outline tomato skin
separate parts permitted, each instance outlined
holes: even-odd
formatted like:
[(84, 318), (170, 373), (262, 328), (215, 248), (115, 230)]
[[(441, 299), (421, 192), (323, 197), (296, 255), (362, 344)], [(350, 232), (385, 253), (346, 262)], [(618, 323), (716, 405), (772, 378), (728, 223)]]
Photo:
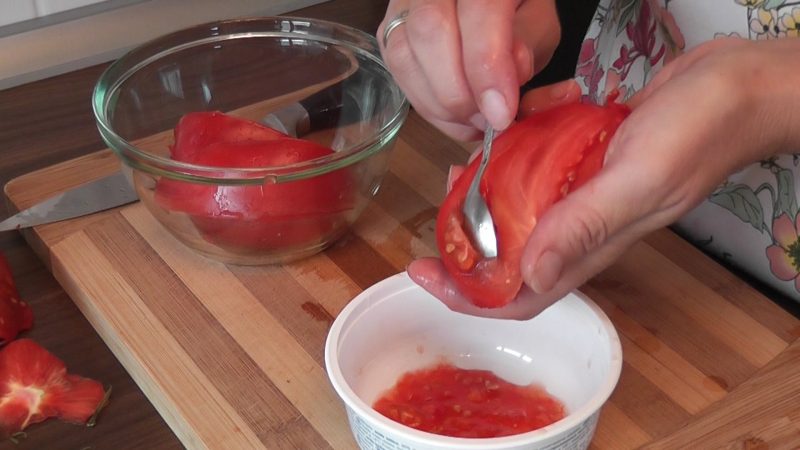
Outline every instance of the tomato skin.
[[(158, 184), (169, 190), (182, 191), (178, 202), (174, 209), (194, 215), (223, 216), (249, 219), (266, 216), (277, 217), (326, 213), (346, 209), (343, 200), (344, 194), (350, 190), (352, 183), (340, 170), (308, 179), (277, 184), (267, 183), (262, 185), (234, 186), (222, 185), (216, 186), (166, 179)], [(213, 167), (259, 167), (282, 166), (333, 154), (332, 150), (309, 141), (288, 138), (261, 142), (215, 143), (207, 146), (192, 159), (191, 163)]]
[(498, 244), (498, 258), (485, 260), (473, 245), (464, 229), (464, 219), (461, 211), (468, 188), (475, 175), (480, 159), (476, 157), (456, 181), (441, 206), (437, 220), (437, 243), (444, 266), (461, 292), (477, 306), (491, 308), (504, 306), (515, 298), (523, 283), (520, 268), (520, 262), (525, 245), (538, 220), (552, 205), (587, 181), (601, 169), (610, 138), (630, 111), (627, 106), (613, 103), (606, 106), (572, 103), (534, 114), (510, 127), (494, 141), (491, 159), (480, 185), (480, 191), (486, 201), (494, 220)]
[[(187, 213), (205, 239), (217, 245), (238, 250), (266, 250), (306, 244), (335, 232), (346, 224), (346, 216), (355, 205), (355, 179), (348, 170), (340, 170), (306, 179), (284, 183), (240, 186), (232, 185), (211, 185), (171, 179), (164, 177), (157, 182), (154, 199), (167, 211)], [(176, 144), (172, 151), (173, 159), (211, 167), (278, 167), (331, 155), (333, 150), (310, 141), (287, 137), (253, 122), (222, 120), (217, 115), (204, 114), (180, 122), (176, 131)], [(190, 137), (182, 126), (190, 123), (192, 130), (205, 130), (201, 137)], [(210, 126), (204, 126), (201, 122), (203, 118), (210, 119)], [(275, 139), (275, 133), (285, 137)], [(192, 147), (202, 143), (202, 148)]]
[(0, 344), (4, 344), (10, 342), (15, 339), (20, 332), (30, 329), (33, 325), (33, 313), (29, 305), (21, 299), (12, 274), (11, 268), (5, 256), (0, 252)]
[(217, 111), (188, 113), (183, 116), (174, 130), (175, 144), (170, 148), (172, 160), (201, 164), (194, 161), (198, 153), (211, 144), (226, 143), (238, 143), (248, 141), (256, 141), (260, 142), (291, 137), (278, 131), (249, 120), (232, 116)]

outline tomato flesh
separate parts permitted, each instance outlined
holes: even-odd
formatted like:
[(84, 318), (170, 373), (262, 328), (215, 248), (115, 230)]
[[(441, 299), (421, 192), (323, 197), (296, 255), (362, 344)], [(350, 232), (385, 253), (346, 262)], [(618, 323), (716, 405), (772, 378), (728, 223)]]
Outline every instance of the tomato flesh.
[[(355, 205), (355, 180), (347, 170), (338, 170), (310, 178), (282, 183), (265, 183), (261, 185), (211, 185), (161, 177), (155, 189), (155, 201), (168, 211), (187, 213), (205, 240), (220, 246), (237, 250), (266, 250), (306, 244), (330, 235), (346, 226), (348, 213)], [(292, 138), (256, 123), (216, 113), (193, 113), (183, 117), (175, 131), (176, 142), (171, 151), (173, 159), (203, 166), (235, 168), (279, 167), (331, 155), (333, 150), (310, 141)]]
[(30, 329), (33, 325), (33, 313), (29, 305), (21, 299), (13, 277), (11, 269), (5, 256), (0, 252), (0, 345), (10, 342), (17, 337), (20, 332)]
[(170, 148), (172, 158), (179, 161), (192, 162), (204, 148), (212, 144), (219, 143), (234, 143), (251, 141), (262, 142), (290, 137), (278, 131), (255, 122), (225, 114), (217, 111), (210, 112), (194, 112), (185, 114), (180, 120), (174, 131), (175, 144)]
[(83, 424), (102, 407), (106, 394), (102, 384), (97, 381), (68, 373), (64, 363), (31, 339), (24, 338), (11, 341), (0, 350), (0, 435), (7, 437), (32, 425), (52, 417), (56, 417), (68, 422)]
[(465, 230), (462, 209), (466, 193), (475, 175), (480, 158), (476, 158), (456, 181), (442, 204), (437, 219), (437, 244), (445, 267), (454, 280), (461, 293), (478, 306), (492, 308), (506, 305), (516, 297), (522, 285), (520, 261), (527, 240), (540, 218), (551, 206), (584, 183), (600, 170), (611, 137), (629, 112), (628, 107), (614, 103), (604, 106), (573, 103), (534, 114), (513, 125), (495, 140), (490, 162), (481, 181), (480, 190), (491, 212), (498, 241), (498, 258), (484, 259), (471, 241), (469, 232)]
[(373, 408), (381, 414), (397, 422), (419, 430), (452, 437), (487, 438), (513, 435), (538, 429), (556, 422), (565, 416), (565, 408), (561, 402), (536, 385), (520, 386), (507, 382), (490, 371), (461, 369), (445, 362), (434, 367), (404, 374), (398, 381), (395, 386), (384, 394), (374, 403)]

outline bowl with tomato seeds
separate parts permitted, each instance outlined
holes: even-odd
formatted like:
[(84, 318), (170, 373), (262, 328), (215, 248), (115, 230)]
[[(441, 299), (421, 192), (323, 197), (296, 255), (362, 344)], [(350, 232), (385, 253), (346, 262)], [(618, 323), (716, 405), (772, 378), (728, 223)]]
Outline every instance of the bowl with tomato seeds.
[(579, 292), (572, 293), (529, 321), (513, 321), (475, 317), (453, 312), (401, 273), (380, 282), (361, 293), (339, 314), (328, 334), (325, 355), (326, 370), (334, 389), (343, 401), (356, 441), (362, 449), (523, 449), (587, 448), (592, 438), (600, 410), (615, 388), (621, 371), (622, 357), (620, 342), (614, 327), (599, 307)]
[(141, 202), (160, 224), (182, 243), (208, 257), (228, 263), (251, 265), (289, 262), (321, 251), (347, 232), (380, 187), (398, 131), (407, 117), (408, 103), (381, 60), (375, 37), (344, 25), (306, 18), (264, 17), (213, 22), (173, 33), (136, 47), (107, 68), (94, 87), (93, 108), (99, 133), (123, 164)]

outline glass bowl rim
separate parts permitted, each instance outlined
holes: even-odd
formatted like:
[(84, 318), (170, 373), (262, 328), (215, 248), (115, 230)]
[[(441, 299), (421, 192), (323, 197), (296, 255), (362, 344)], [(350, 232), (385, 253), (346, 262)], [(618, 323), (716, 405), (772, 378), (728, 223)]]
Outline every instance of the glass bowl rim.
[[(388, 70), (379, 52), (376, 37), (352, 27), (331, 21), (293, 16), (265, 16), (214, 21), (197, 25), (160, 36), (129, 50), (105, 69), (94, 86), (92, 97), (92, 107), (96, 124), (102, 138), (124, 163), (132, 168), (175, 179), (209, 184), (258, 185), (266, 182), (277, 183), (300, 180), (316, 176), (355, 164), (384, 149), (403, 124), (409, 109), (409, 101), (389, 75), (388, 81), (395, 90), (399, 100), (391, 118), (379, 129), (351, 148), (321, 157), (288, 165), (256, 168), (215, 167), (177, 161), (142, 150), (115, 132), (108, 119), (107, 111), (111, 109), (110, 102), (119, 88), (140, 69), (167, 55), (205, 44), (233, 39), (285, 37), (306, 39), (344, 47), (364, 56), (384, 69)], [(348, 40), (338, 39), (312, 31), (299, 33), (292, 27), (291, 31), (274, 30), (258, 31), (239, 31), (213, 35), (206, 32), (206, 38), (189, 40), (181, 39), (182, 35), (198, 33), (216, 28), (241, 25), (253, 27), (264, 24), (277, 24), (285, 21), (328, 29), (343, 31)], [(154, 53), (161, 46), (174, 40), (181, 41)], [(131, 67), (119, 74), (115, 73), (127, 65)], [(147, 55), (143, 60), (137, 56), (142, 51)], [(354, 38), (364, 40), (358, 43)]]

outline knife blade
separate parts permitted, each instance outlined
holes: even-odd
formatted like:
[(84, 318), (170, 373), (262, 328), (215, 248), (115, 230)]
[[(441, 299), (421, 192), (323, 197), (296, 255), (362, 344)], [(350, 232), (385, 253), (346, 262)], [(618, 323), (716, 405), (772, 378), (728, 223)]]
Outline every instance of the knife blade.
[(107, 176), (55, 195), (0, 222), (0, 232), (30, 227), (38, 225), (60, 221), (102, 211), (136, 201), (138, 197), (123, 172), (119, 171)]

